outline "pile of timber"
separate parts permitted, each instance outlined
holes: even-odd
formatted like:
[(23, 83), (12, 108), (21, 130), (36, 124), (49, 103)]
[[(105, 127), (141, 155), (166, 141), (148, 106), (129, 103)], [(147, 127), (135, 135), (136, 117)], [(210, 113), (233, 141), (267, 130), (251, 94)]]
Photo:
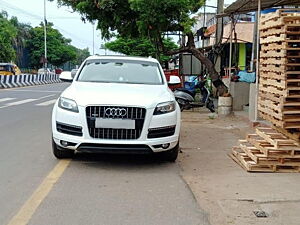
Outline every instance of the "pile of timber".
[(261, 117), (266, 120), (272, 123), (274, 127), (283, 132), (291, 138), (299, 141), (300, 127), (300, 9), (280, 9), (273, 13), (266, 14), (261, 17), (260, 32), (261, 49), (260, 60), (260, 71), (259, 90), (258, 109)]
[(257, 127), (255, 134), (248, 134), (245, 140), (239, 140), (239, 146), (233, 147), (230, 157), (246, 170), (250, 172), (300, 172), (300, 149), (299, 142), (288, 138), (281, 133), (271, 128), (265, 127)]

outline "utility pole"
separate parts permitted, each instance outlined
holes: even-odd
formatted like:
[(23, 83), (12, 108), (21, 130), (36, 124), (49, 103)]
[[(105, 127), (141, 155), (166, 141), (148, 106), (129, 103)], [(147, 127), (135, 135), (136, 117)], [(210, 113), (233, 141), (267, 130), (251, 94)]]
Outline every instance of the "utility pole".
[[(215, 44), (220, 44), (222, 43), (223, 35), (223, 18), (221, 17), (219, 18), (217, 18), (216, 25), (215, 42)], [(217, 3), (217, 14), (219, 14), (223, 13), (224, 9), (224, 0), (218, 0)], [(217, 72), (220, 72), (221, 68), (221, 59), (220, 55), (215, 56), (217, 57), (216, 61), (215, 68)]]
[(46, 74), (47, 68), (47, 32), (46, 25), (47, 27), (46, 12), (46, 0), (44, 0), (44, 74)]
[(95, 49), (94, 42), (94, 32), (95, 28), (94, 27), (94, 22), (93, 25), (93, 39), (92, 37), (93, 43), (93, 56), (95, 54), (94, 49)]

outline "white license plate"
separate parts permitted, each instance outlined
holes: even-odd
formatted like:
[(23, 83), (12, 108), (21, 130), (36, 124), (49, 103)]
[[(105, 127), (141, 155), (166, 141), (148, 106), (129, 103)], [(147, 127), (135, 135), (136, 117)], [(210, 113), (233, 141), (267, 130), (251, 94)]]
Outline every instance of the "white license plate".
[(135, 120), (125, 119), (110, 119), (100, 118), (96, 118), (95, 125), (96, 128), (106, 128), (123, 129), (135, 129)]

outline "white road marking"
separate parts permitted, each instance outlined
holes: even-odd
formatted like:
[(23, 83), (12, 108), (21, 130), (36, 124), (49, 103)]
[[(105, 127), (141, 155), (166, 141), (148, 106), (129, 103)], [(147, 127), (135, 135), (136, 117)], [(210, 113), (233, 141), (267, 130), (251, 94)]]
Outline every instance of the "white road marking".
[(35, 105), (38, 106), (47, 106), (53, 104), (57, 101), (57, 99), (53, 99), (51, 100), (37, 104)]
[(14, 90), (6, 89), (2, 89), (6, 91), (17, 92), (25, 92), (40, 93), (60, 93), (63, 91), (58, 91), (44, 90), (20, 90), (12, 89)]
[(2, 98), (1, 100), (0, 98), (0, 103), (2, 102), (11, 101), (9, 100), (14, 100), (16, 98)]
[(40, 100), (46, 98), (51, 97), (56, 95), (54, 94), (45, 96), (35, 99), (26, 99), (15, 102), (8, 103), (1, 107), (0, 108), (0, 109), (8, 107), (13, 106), (19, 105), (31, 102)]
[(21, 100), (16, 102), (8, 103), (5, 105), (6, 107), (18, 105), (23, 104), (37, 100), (35, 99), (24, 99), (26, 100)]

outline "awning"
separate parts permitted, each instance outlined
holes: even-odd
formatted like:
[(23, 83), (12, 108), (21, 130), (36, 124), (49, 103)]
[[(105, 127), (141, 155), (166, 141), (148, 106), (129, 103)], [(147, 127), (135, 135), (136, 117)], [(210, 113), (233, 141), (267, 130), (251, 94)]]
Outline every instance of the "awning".
[[(239, 14), (246, 13), (254, 11), (257, 11), (258, 7), (258, 0), (237, 0), (225, 9), (223, 14), (216, 15), (218, 16), (216, 17), (221, 17), (228, 16), (231, 14)], [(299, 5), (300, 7), (300, 0), (261, 0), (261, 10), (266, 9), (274, 7), (287, 6), (294, 6)]]

